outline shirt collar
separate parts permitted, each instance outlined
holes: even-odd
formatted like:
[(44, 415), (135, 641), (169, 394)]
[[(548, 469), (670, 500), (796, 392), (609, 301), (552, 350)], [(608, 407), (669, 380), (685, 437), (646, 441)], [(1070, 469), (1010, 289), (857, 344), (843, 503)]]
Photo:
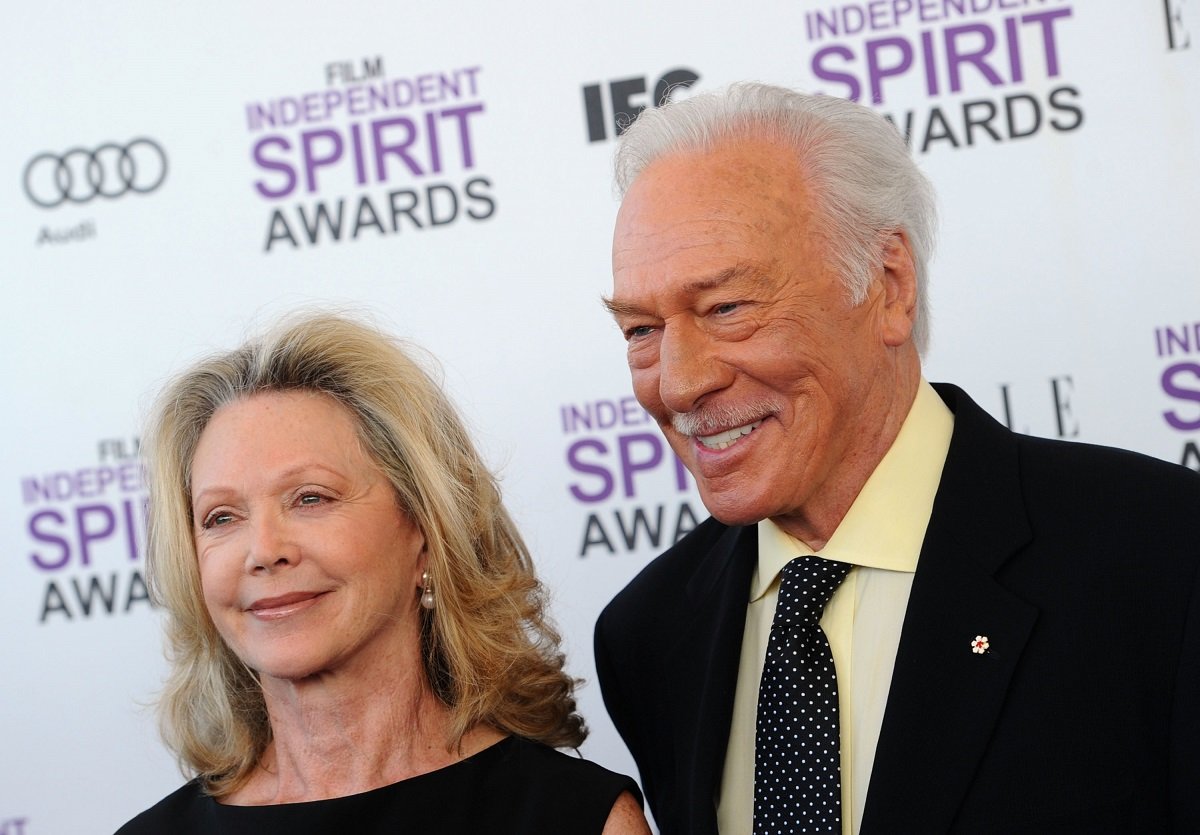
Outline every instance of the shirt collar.
[(751, 585), (751, 601), (761, 598), (770, 588), (784, 565), (797, 555), (812, 555), (857, 565), (895, 571), (915, 571), (953, 430), (953, 414), (924, 379), (896, 438), (859, 493), (827, 544), (818, 553), (789, 535), (769, 519), (758, 522), (758, 562)]

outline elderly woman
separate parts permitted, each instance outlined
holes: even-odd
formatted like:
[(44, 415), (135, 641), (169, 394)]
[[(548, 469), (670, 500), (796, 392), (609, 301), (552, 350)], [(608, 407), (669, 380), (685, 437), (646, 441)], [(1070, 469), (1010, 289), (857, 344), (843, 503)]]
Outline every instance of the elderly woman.
[(498, 487), (439, 386), (391, 340), (361, 324), (331, 316), (309, 316), (186, 372), (162, 394), (146, 438), (151, 492), (148, 571), (155, 596), (166, 611), (172, 669), (161, 703), (164, 737), (194, 780), (121, 828), (120, 833), (254, 832), (648, 833), (634, 782), (555, 748), (577, 748), (586, 733), (526, 548), (501, 502)]

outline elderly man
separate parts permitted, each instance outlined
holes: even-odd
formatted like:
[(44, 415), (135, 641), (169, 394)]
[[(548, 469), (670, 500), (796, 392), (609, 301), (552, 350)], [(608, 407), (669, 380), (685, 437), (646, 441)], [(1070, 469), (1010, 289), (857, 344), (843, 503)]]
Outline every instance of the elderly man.
[(635, 393), (694, 476), (711, 518), (645, 568), (605, 609), (596, 628), (596, 660), (606, 705), (637, 763), (655, 818), (664, 833), (832, 832), (895, 833), (1200, 832), (1200, 478), (1186, 469), (1127, 452), (1015, 435), (996, 423), (959, 389), (923, 381), (920, 356), (927, 339), (925, 275), (933, 241), (933, 193), (892, 126), (864, 106), (762, 85), (740, 85), (645, 112), (625, 135), (616, 162), (623, 197), (613, 247), (614, 291), (607, 304), (625, 337)]

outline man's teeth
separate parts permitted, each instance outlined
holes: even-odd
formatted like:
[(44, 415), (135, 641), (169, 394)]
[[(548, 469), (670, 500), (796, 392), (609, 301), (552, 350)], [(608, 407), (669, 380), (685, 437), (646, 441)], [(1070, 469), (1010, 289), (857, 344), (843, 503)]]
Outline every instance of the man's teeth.
[(709, 436), (697, 436), (698, 440), (707, 448), (717, 450), (723, 450), (732, 445), (743, 436), (749, 434), (763, 422), (759, 421)]

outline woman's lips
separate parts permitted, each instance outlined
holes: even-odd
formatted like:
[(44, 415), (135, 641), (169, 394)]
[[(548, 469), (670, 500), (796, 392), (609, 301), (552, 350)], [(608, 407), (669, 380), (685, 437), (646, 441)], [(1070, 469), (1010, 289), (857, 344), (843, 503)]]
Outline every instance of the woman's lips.
[(248, 612), (256, 617), (269, 620), (287, 617), (311, 606), (325, 594), (325, 592), (309, 591), (302, 591), (256, 600), (247, 608)]

